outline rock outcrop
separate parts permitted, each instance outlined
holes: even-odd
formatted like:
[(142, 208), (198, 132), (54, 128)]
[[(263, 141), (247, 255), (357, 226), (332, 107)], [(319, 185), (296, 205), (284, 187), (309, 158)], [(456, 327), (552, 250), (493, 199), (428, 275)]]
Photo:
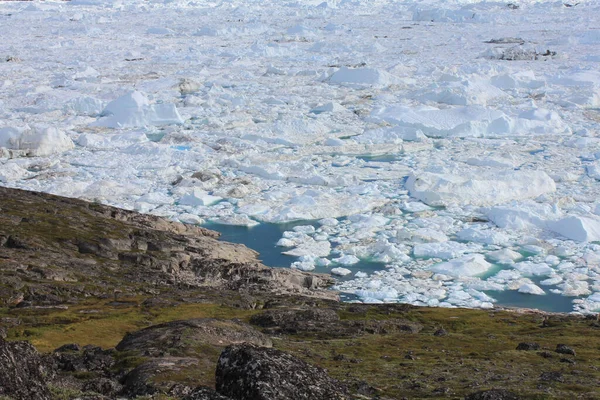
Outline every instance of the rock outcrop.
[(187, 356), (196, 354), (199, 346), (208, 346), (224, 347), (231, 344), (247, 342), (262, 346), (272, 347), (272, 343), (270, 338), (248, 325), (239, 321), (211, 319), (196, 319), (176, 321), (152, 326), (127, 335), (123, 339), (115, 348), (120, 351), (135, 351), (149, 357), (162, 357), (166, 355), (177, 356)]
[(0, 397), (4, 396), (17, 400), (50, 400), (52, 397), (47, 385), (45, 376), (47, 372), (37, 351), (32, 345), (26, 342), (7, 342), (0, 337)]
[(0, 300), (7, 304), (26, 306), (50, 306), (64, 303), (78, 297), (104, 297), (119, 293), (130, 294), (141, 290), (152, 293), (162, 289), (210, 288), (218, 290), (232, 290), (248, 293), (295, 294), (335, 299), (338, 294), (325, 289), (334, 282), (329, 276), (302, 272), (290, 269), (268, 268), (258, 261), (256, 252), (241, 245), (218, 241), (218, 233), (196, 226), (169, 221), (162, 218), (69, 198), (0, 187), (0, 270), (7, 283), (0, 288)]
[(249, 344), (241, 344), (227, 347), (220, 356), (217, 366), (216, 375), (216, 391), (235, 400), (253, 399), (258, 400), (268, 400), (349, 399), (345, 388), (337, 381), (329, 377), (326, 371), (321, 368), (311, 365), (289, 354), (276, 349), (261, 347)]

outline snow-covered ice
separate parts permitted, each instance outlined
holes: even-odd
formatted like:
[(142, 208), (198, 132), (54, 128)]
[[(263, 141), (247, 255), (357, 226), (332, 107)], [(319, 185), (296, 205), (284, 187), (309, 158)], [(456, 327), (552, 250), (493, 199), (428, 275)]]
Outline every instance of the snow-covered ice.
[(0, 32), (4, 51), (0, 59), (0, 184), (87, 199), (196, 224), (211, 223), (249, 227), (305, 221), (293, 228), (275, 228), (281, 236), (269, 244), (274, 252), (283, 252), (292, 268), (335, 274), (339, 280), (336, 288), (371, 303), (396, 302), (445, 307), (495, 307), (495, 293), (520, 293), (519, 298), (544, 294), (550, 309), (557, 298), (572, 302), (571, 311), (586, 313), (600, 310), (600, 41), (598, 30), (599, 0), (587, 0), (567, 8), (562, 2), (520, 1), (518, 9), (502, 3), (473, 0), (430, 0), (280, 1), (216, 0), (211, 2), (74, 0), (69, 2), (0, 2)]

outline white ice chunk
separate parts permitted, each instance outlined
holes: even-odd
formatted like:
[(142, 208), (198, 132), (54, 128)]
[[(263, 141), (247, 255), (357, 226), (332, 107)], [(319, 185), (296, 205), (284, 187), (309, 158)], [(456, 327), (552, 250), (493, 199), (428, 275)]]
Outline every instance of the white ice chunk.
[(495, 135), (511, 133), (514, 129), (514, 122), (502, 112), (478, 106), (470, 106), (441, 109), (433, 107), (423, 107), (415, 108), (403, 106), (391, 106), (374, 110), (370, 117), (376, 121), (384, 121), (392, 125), (408, 127), (422, 131), (427, 137), (479, 137), (491, 134)]
[(392, 288), (390, 289), (377, 291), (361, 290), (355, 290), (354, 294), (361, 298), (366, 299), (374, 299), (379, 300), (392, 299), (396, 299), (398, 296), (398, 291)]
[(555, 191), (556, 187), (554, 182), (544, 171), (526, 171), (504, 170), (499, 171), (475, 170), (468, 170), (461, 174), (437, 173), (425, 172), (412, 174), (406, 183), (407, 188), (412, 196), (431, 206), (447, 206), (453, 204), (463, 205), (470, 204), (479, 206), (501, 204), (513, 200), (532, 198)]
[(214, 204), (223, 199), (217, 196), (213, 196), (209, 194), (205, 191), (200, 189), (195, 188), (192, 192), (186, 194), (179, 199), (179, 204), (183, 205), (198, 206), (206, 206)]
[(309, 240), (301, 244), (295, 248), (288, 251), (283, 252), (283, 254), (294, 256), (304, 256), (309, 255), (315, 257), (326, 257), (330, 254), (331, 248), (330, 242), (326, 241), (316, 241), (309, 237)]
[(357, 263), (360, 262), (360, 259), (353, 255), (344, 255), (338, 258), (334, 258), (332, 261), (339, 264), (344, 265), (352, 265)]
[(311, 271), (315, 269), (315, 266), (313, 262), (307, 261), (296, 261), (291, 264), (291, 268), (296, 269), (297, 269), (304, 271)]
[(351, 273), (352, 271), (346, 268), (345, 268), (337, 267), (339, 268), (334, 268), (331, 270), (331, 274), (341, 276), (345, 276)]
[(519, 271), (522, 275), (527, 276), (551, 276), (555, 274), (555, 270), (545, 263), (536, 263), (529, 261), (523, 261), (513, 265), (514, 268)]
[(90, 125), (95, 126), (113, 128), (125, 128), (151, 126), (158, 126), (174, 124), (182, 124), (183, 121), (174, 105), (169, 103), (155, 104), (151, 104), (147, 96), (143, 92), (134, 91), (123, 96), (109, 103), (103, 110), (99, 119)]
[(584, 281), (576, 281), (570, 280), (556, 286), (562, 290), (562, 295), (564, 296), (573, 297), (589, 295), (591, 293), (588, 282)]
[(556, 221), (552, 221), (548, 223), (549, 229), (569, 239), (582, 242), (600, 241), (600, 218), (596, 216), (591, 216), (587, 217), (575, 215), (572, 215)]
[(4, 164), (0, 164), (0, 182), (6, 183), (19, 180), (28, 175), (29, 173), (28, 171), (20, 166), (16, 163), (12, 162), (8, 162)]
[(521, 254), (510, 249), (505, 248), (505, 249), (498, 250), (486, 253), (486, 256), (490, 259), (500, 264), (513, 264), (517, 260), (521, 259), (523, 257)]
[(479, 254), (473, 254), (435, 265), (430, 268), (431, 271), (455, 277), (472, 276), (481, 275), (490, 269), (492, 265), (486, 261), (483, 255)]
[(188, 224), (195, 224), (199, 225), (204, 223), (204, 220), (198, 216), (193, 214), (186, 213), (179, 215), (177, 218), (180, 222)]
[(258, 222), (250, 218), (244, 214), (235, 214), (233, 215), (222, 216), (215, 218), (211, 219), (211, 222), (224, 225), (241, 226), (252, 227), (260, 224)]
[(338, 103), (334, 102), (331, 102), (324, 104), (317, 107), (313, 108), (310, 112), (315, 114), (343, 112), (347, 110), (344, 107)]
[(77, 115), (82, 115), (95, 117), (99, 115), (104, 108), (105, 103), (98, 99), (92, 97), (86, 96), (75, 98), (67, 102), (64, 107), (66, 111), (75, 113)]
[(403, 80), (383, 70), (368, 68), (355, 68), (355, 69), (343, 67), (332, 75), (329, 79), (330, 83), (354, 87), (359, 86), (365, 86), (384, 87), (393, 84), (399, 84)]
[(337, 219), (333, 218), (325, 218), (320, 220), (319, 219), (318, 223), (323, 226), (336, 226), (340, 223), (339, 222)]
[(509, 242), (509, 237), (501, 232), (488, 229), (487, 230), (474, 228), (467, 228), (458, 232), (457, 235), (458, 239), (465, 241), (468, 241), (487, 244), (503, 245)]
[(17, 150), (17, 154), (29, 156), (45, 156), (56, 153), (60, 153), (72, 149), (74, 145), (70, 138), (63, 132), (54, 127), (38, 124), (31, 127), (27, 125), (16, 127), (10, 127), (0, 128), (0, 146), (12, 150)]
[(315, 233), (315, 229), (314, 226), (310, 225), (302, 225), (300, 226), (295, 226), (293, 229), (294, 232), (302, 233), (307, 234), (311, 234)]
[(413, 248), (413, 256), (421, 258), (433, 258), (450, 259), (459, 257), (467, 251), (468, 247), (462, 243), (451, 241), (435, 243), (426, 243), (416, 244)]
[(557, 276), (550, 278), (540, 281), (540, 284), (545, 286), (549, 286), (556, 285), (562, 282), (563, 280), (560, 276)]
[(523, 293), (537, 295), (544, 295), (546, 294), (543, 289), (542, 289), (538, 286), (532, 283), (526, 283), (522, 285), (518, 288), (518, 292)]

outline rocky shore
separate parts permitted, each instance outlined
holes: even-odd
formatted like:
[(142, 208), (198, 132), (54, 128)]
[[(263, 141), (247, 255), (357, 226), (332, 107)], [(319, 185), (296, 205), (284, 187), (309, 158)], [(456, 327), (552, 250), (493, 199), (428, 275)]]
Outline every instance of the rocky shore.
[(594, 315), (586, 317), (530, 312), (421, 308), (404, 305), (371, 305), (340, 303), (335, 292), (326, 289), (333, 283), (329, 276), (265, 267), (258, 259), (259, 255), (243, 246), (219, 241), (215, 232), (125, 210), (39, 193), (0, 187), (0, 399), (242, 399), (406, 399), (421, 398), (522, 399), (547, 398), (600, 399), (600, 325)]

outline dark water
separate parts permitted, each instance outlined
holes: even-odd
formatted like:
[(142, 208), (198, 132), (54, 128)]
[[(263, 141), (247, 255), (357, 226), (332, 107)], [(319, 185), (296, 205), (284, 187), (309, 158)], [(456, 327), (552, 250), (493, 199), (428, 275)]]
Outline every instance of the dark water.
[[(289, 267), (292, 262), (297, 261), (297, 257), (281, 254), (289, 248), (276, 246), (277, 241), (282, 237), (283, 232), (292, 230), (295, 226), (306, 225), (319, 226), (316, 221), (299, 221), (290, 223), (276, 224), (262, 223), (254, 227), (233, 226), (210, 223), (203, 225), (207, 228), (220, 232), (222, 240), (242, 244), (258, 252), (260, 260), (266, 265), (272, 267)], [(572, 303), (573, 298), (554, 294), (548, 291), (551, 287), (539, 285), (540, 278), (530, 278), (548, 293), (542, 296), (518, 293), (517, 291), (486, 291), (485, 293), (497, 300), (495, 304), (499, 306), (533, 308), (553, 312), (573, 312)], [(360, 271), (370, 274), (375, 271), (383, 270), (386, 264), (366, 261), (362, 261), (354, 265), (342, 267), (349, 269), (353, 272), (345, 277), (334, 277), (340, 281), (353, 279), (355, 272)], [(327, 267), (318, 267), (312, 272), (323, 273), (330, 273), (331, 268), (337, 267), (337, 265), (331, 265)], [(357, 296), (344, 294), (342, 300), (347, 301), (356, 300)], [(498, 267), (488, 272), (484, 278), (493, 275), (502, 268)], [(335, 255), (328, 258), (335, 258)]]

